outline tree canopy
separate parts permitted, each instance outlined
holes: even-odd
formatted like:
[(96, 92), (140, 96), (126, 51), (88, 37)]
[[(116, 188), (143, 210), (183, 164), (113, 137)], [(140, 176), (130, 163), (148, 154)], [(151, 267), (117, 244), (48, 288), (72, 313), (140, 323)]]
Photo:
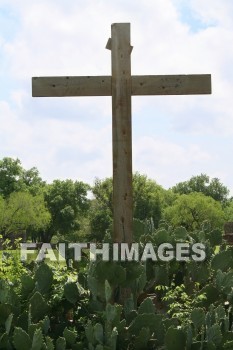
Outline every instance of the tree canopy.
[[(143, 220), (152, 219), (155, 227), (158, 227), (158, 224), (162, 216), (162, 208), (166, 201), (166, 190), (165, 190), (153, 180), (149, 179), (146, 175), (142, 175), (136, 172), (133, 176), (133, 215), (135, 219)], [(112, 195), (113, 193), (112, 178), (107, 178), (103, 180), (96, 179), (92, 189), (95, 199), (92, 205), (90, 220), (92, 237), (98, 240), (102, 239), (107, 230), (111, 230), (113, 211)]]
[[(54, 235), (65, 238), (74, 237), (74, 235), (85, 236), (87, 240), (93, 240), (102, 241), (106, 232), (112, 233), (113, 205), (112, 197), (113, 193), (112, 178), (96, 179), (92, 188), (83, 182), (70, 180), (54, 180), (50, 185), (43, 181), (37, 168), (24, 169), (19, 159), (5, 157), (0, 162), (0, 231), (5, 235), (24, 230), (33, 240), (40, 240), (48, 243)], [(228, 198), (229, 190), (216, 178), (212, 179), (205, 174), (192, 177), (188, 180), (177, 184), (167, 191), (155, 181), (142, 174), (136, 173), (133, 176), (133, 213), (134, 219), (151, 223), (154, 228), (158, 228), (160, 219), (168, 220), (173, 226), (182, 225), (189, 229), (195, 229), (200, 227), (203, 221), (208, 220), (214, 226), (223, 227), (224, 221), (233, 221), (233, 209), (232, 200)], [(91, 189), (94, 198), (88, 199), (88, 193)]]
[(204, 194), (204, 195), (212, 197), (215, 200), (220, 202), (224, 204), (227, 200), (228, 199), (229, 191), (227, 187), (222, 184), (218, 178), (209, 179), (211, 178), (205, 174), (201, 174), (201, 175), (190, 177), (192, 178), (187, 181), (181, 182), (175, 185), (172, 189), (175, 193), (184, 194), (189, 194), (193, 192), (199, 192)]
[(46, 231), (44, 239), (46, 239), (49, 241), (54, 234), (68, 235), (70, 233), (80, 230), (80, 222), (81, 218), (87, 214), (89, 208), (90, 202), (87, 197), (87, 192), (90, 187), (82, 182), (67, 180), (54, 180), (53, 183), (46, 186), (45, 195), (45, 200), (47, 204), (49, 210), (51, 214), (51, 220), (50, 225)]
[(0, 231), (3, 237), (7, 237), (21, 233), (25, 234), (26, 236), (33, 231), (44, 230), (48, 225), (50, 221), (50, 214), (45, 205), (44, 199), (42, 195), (33, 196), (29, 193), (25, 192), (12, 192), (7, 199), (0, 197)]
[(39, 171), (34, 167), (28, 170), (26, 170), (23, 168), (19, 159), (13, 159), (8, 157), (4, 157), (0, 162), (0, 194), (6, 199), (11, 193), (15, 192), (19, 192), (28, 191), (34, 195), (38, 193), (41, 188), (45, 185), (45, 183), (39, 175)]
[(225, 215), (221, 205), (219, 202), (208, 196), (206, 196), (202, 193), (192, 192), (194, 193), (180, 195), (174, 202), (172, 206), (166, 208), (163, 215), (165, 220), (169, 222), (174, 226), (183, 226), (189, 230), (200, 229), (204, 221), (208, 221), (213, 228), (222, 228), (225, 220)]

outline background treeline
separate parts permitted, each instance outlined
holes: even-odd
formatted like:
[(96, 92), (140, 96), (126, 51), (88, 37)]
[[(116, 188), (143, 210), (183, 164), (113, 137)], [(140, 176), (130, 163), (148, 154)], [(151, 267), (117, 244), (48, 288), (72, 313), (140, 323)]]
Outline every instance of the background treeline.
[[(95, 179), (93, 187), (80, 181), (66, 180), (55, 180), (50, 184), (46, 183), (40, 176), (39, 171), (34, 167), (28, 170), (24, 169), (19, 159), (3, 158), (0, 162), (0, 234), (3, 239), (9, 238), (13, 241), (16, 237), (20, 236), (27, 240), (45, 242), (94, 240), (102, 242), (105, 236), (111, 235), (113, 206), (112, 201), (112, 178), (101, 179)], [(194, 176), (185, 182), (181, 182), (167, 190), (145, 175), (135, 173), (133, 177), (134, 203), (134, 217), (135, 223), (146, 222), (156, 229), (161, 220), (165, 220), (174, 227), (183, 226), (189, 230), (200, 229), (203, 222), (207, 221), (211, 227), (222, 229), (225, 221), (233, 221), (233, 199), (229, 197), (229, 190), (216, 178), (211, 179), (205, 174)]]

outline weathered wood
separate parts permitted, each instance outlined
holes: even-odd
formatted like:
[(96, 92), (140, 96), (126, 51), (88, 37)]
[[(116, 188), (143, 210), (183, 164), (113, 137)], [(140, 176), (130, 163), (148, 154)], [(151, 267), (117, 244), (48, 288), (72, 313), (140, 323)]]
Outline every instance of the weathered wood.
[[(65, 77), (36, 77), (32, 78), (32, 96), (37, 97), (88, 96), (112, 96), (112, 91), (111, 87), (112, 81), (111, 76), (79, 76), (75, 77), (71, 76)], [(132, 76), (131, 81), (132, 82), (131, 95), (166, 95), (211, 94), (211, 75), (207, 74), (202, 75), (158, 75)]]
[(132, 95), (173, 95), (206, 94), (211, 94), (211, 74), (204, 74), (202, 75), (154, 75), (136, 76), (132, 76)]
[(113, 148), (113, 209), (114, 221), (113, 238), (114, 242), (123, 242), (132, 243), (132, 237), (133, 213), (132, 190), (132, 142), (131, 119), (131, 64), (130, 55), (131, 51), (130, 38), (130, 24), (126, 23), (122, 24), (113, 24), (111, 30), (112, 39), (111, 44), (112, 68), (112, 98)]
[(79, 96), (111, 96), (111, 76), (76, 76), (78, 77), (70, 76), (65, 77), (32, 77), (32, 97), (46, 97)]

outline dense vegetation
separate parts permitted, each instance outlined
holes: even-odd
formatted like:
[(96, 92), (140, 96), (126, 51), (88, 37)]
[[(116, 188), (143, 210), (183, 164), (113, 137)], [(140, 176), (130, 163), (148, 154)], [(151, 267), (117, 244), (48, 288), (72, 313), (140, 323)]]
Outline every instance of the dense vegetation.
[(97, 179), (92, 187), (82, 182), (69, 180), (54, 180), (51, 185), (42, 180), (36, 167), (25, 171), (18, 159), (4, 158), (0, 163), (0, 239), (2, 246), (0, 266), (0, 349), (32, 350), (69, 349), (97, 350), (164, 349), (170, 350), (223, 349), (233, 349), (232, 307), (233, 303), (233, 249), (223, 240), (223, 226), (226, 221), (233, 221), (233, 202), (226, 187), (217, 179), (210, 179), (206, 174), (201, 174), (166, 190), (152, 180), (143, 175), (136, 173), (133, 178), (134, 198), (134, 238), (139, 244), (141, 257), (144, 244), (151, 242), (155, 248), (165, 242), (174, 245), (179, 242), (192, 244), (196, 242), (205, 244), (206, 249), (206, 259), (202, 262), (172, 260), (168, 262), (147, 260), (138, 262), (104, 262), (100, 259), (91, 263), (85, 250), (81, 263), (73, 261), (71, 251), (69, 264), (65, 262), (51, 263), (48, 259), (37, 263), (33, 257), (28, 263), (20, 261), (18, 248), (21, 241), (38, 242), (73, 242), (90, 241), (105, 242), (110, 241), (112, 228), (112, 180), (108, 178), (103, 180)]
[[(26, 239), (34, 241), (48, 242), (79, 240), (85, 239), (98, 241), (102, 242), (106, 233), (111, 234), (113, 205), (112, 204), (112, 178), (96, 179), (92, 189), (88, 184), (78, 181), (66, 180), (62, 181), (57, 179), (49, 184), (42, 180), (36, 167), (25, 171), (19, 159), (3, 158), (0, 162), (0, 232), (3, 237), (14, 239), (16, 235), (23, 234)], [(205, 174), (194, 176), (188, 181), (179, 183), (167, 191), (154, 181), (136, 172), (133, 177), (134, 199), (134, 219), (144, 222), (149, 220), (157, 229), (161, 219), (165, 219), (174, 227), (181, 225), (188, 229), (199, 229), (204, 221), (209, 221), (213, 228), (222, 228), (225, 221), (233, 221), (233, 201), (229, 196), (229, 191), (217, 178), (211, 179)], [(90, 200), (90, 193), (94, 196)]]

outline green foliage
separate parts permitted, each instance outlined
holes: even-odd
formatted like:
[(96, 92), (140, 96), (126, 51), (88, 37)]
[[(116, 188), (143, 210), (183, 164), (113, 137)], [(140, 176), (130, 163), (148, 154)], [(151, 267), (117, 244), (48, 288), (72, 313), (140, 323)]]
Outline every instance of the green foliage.
[(218, 254), (214, 256), (212, 260), (211, 265), (214, 270), (220, 270), (224, 271), (228, 270), (229, 267), (233, 267), (233, 263), (232, 248), (230, 251), (230, 249), (218, 253)]
[(75, 344), (77, 336), (77, 332), (73, 330), (72, 331), (70, 330), (66, 327), (63, 333), (65, 339), (67, 344), (70, 346), (73, 346)]
[[(62, 349), (83, 349), (80, 346), (81, 338), (77, 339), (77, 331), (71, 328), (72, 324), (76, 327), (80, 327), (84, 330), (79, 319), (83, 321), (85, 314), (84, 310), (81, 306), (87, 304), (86, 295), (83, 291), (78, 293), (78, 299), (74, 300), (74, 283), (70, 279), (75, 278), (75, 272), (69, 272), (63, 268), (61, 270), (52, 268), (44, 263), (38, 264), (25, 265), (20, 277), (12, 283), (10, 280), (11, 275), (4, 279), (0, 278), (0, 348), (15, 349), (31, 349), (35, 350), (44, 349), (51, 350), (55, 348)], [(81, 309), (80, 316), (74, 315), (74, 310)], [(86, 309), (86, 316), (88, 314)]]
[[(150, 329), (151, 335), (157, 322), (158, 315), (156, 315), (153, 313), (145, 313), (143, 314), (138, 314), (130, 325), (129, 328), (129, 332), (135, 335), (138, 334), (143, 327)], [(161, 316), (160, 317), (161, 319)]]
[(40, 178), (38, 170), (34, 167), (28, 170), (23, 168), (19, 159), (3, 158), (0, 162), (0, 232), (4, 237), (8, 235), (11, 239), (17, 234), (36, 241), (50, 242), (53, 235), (62, 236), (77, 233), (83, 224), (85, 233), (89, 224), (84, 221), (87, 216), (87, 212), (89, 208), (89, 201), (87, 197), (88, 185), (81, 182), (69, 180), (62, 181), (56, 180), (49, 186)]
[[(173, 349), (231, 349), (233, 342), (232, 314), (233, 300), (233, 251), (223, 242), (221, 227), (226, 212), (231, 206), (225, 202), (227, 193), (217, 180), (207, 183), (207, 177), (203, 176), (192, 180), (190, 189), (200, 193), (190, 193), (179, 195), (180, 191), (166, 191), (145, 176), (134, 174), (134, 236), (139, 244), (139, 254), (141, 258), (144, 244), (151, 242), (155, 249), (163, 242), (169, 242), (173, 245), (179, 242), (192, 244), (200, 241), (206, 248), (206, 258), (204, 262), (172, 260), (168, 262), (157, 261), (135, 262), (104, 262), (99, 259), (95, 262), (82, 261), (76, 265), (77, 269), (33, 261), (29, 264), (20, 262), (18, 251), (12, 249), (10, 240), (6, 240), (0, 268), (0, 349), (67, 350), (88, 350)], [(7, 160), (0, 162), (0, 226), (2, 231), (12, 233), (23, 227), (33, 239), (39, 238), (32, 233), (42, 230), (41, 239), (49, 240), (53, 236), (76, 235), (84, 221), (88, 223), (87, 214), (90, 202), (87, 198), (88, 185), (78, 182), (57, 180), (47, 186), (43, 185), (35, 168), (25, 171), (19, 161)], [(95, 196), (89, 211), (91, 226), (96, 228), (92, 237), (102, 241), (102, 234), (111, 233), (112, 213), (112, 179), (107, 179), (103, 181), (96, 180), (93, 192)], [(221, 204), (203, 195), (205, 186), (217, 196), (215, 197)], [(163, 210), (171, 225), (164, 220), (159, 222)], [(48, 225), (48, 210), (52, 219)], [(48, 207), (46, 211), (43, 193)], [(223, 202), (225, 206), (223, 214), (222, 206)], [(20, 239), (14, 245), (19, 246)]]
[[(187, 230), (181, 228), (173, 230), (164, 224), (163, 229), (159, 228), (149, 237), (153, 242), (162, 241), (159, 233), (165, 232), (173, 243), (179, 239), (187, 241), (202, 238), (208, 248), (206, 261), (199, 266), (195, 263), (187, 262), (180, 264), (172, 261), (166, 264), (158, 261), (152, 267), (151, 275), (147, 273), (148, 265), (137, 262), (130, 263), (106, 262), (99, 261), (92, 263), (82, 272), (87, 278), (89, 289), (80, 286), (75, 270), (48, 266), (44, 263), (27, 265), (23, 269), (20, 277), (14, 283), (13, 291), (9, 280), (0, 280), (0, 348), (19, 349), (58, 349), (104, 349), (108, 350), (149, 349), (166, 347), (166, 349), (182, 349), (217, 348), (230, 348), (233, 338), (231, 318), (233, 276), (231, 263), (232, 253), (231, 249), (225, 250), (222, 244), (218, 253), (214, 253), (218, 239), (211, 240), (207, 227), (191, 236)], [(151, 279), (156, 294), (147, 294), (147, 288), (151, 288)], [(177, 274), (183, 274), (183, 284), (178, 283)], [(123, 295), (128, 296), (122, 304)], [(138, 301), (143, 294), (144, 300)], [(161, 281), (167, 282), (158, 286)], [(229, 262), (223, 264), (223, 259)], [(228, 309), (224, 307), (228, 302)]]
[(196, 308), (191, 311), (191, 320), (194, 325), (194, 326), (197, 330), (201, 328), (205, 323), (205, 313), (204, 309), (200, 308)]
[(0, 231), (3, 234), (4, 238), (9, 237), (16, 235), (20, 233), (23, 234), (27, 233), (27, 231), (44, 229), (48, 226), (50, 219), (50, 215), (45, 205), (44, 200), (42, 195), (33, 196), (27, 192), (15, 192), (11, 193), (7, 199), (0, 198)]
[(106, 303), (109, 303), (112, 297), (112, 290), (111, 286), (108, 281), (109, 280), (105, 280), (105, 295)]
[(34, 334), (33, 337), (32, 344), (32, 348), (30, 349), (35, 350), (41, 350), (43, 345), (43, 339), (42, 330), (40, 329), (36, 329)]
[[(192, 318), (193, 307), (194, 308), (198, 305), (200, 301), (202, 301), (204, 296), (203, 294), (199, 295), (195, 295), (195, 294), (191, 296), (187, 293), (185, 285), (174, 286), (176, 284), (172, 284), (170, 289), (166, 288), (167, 290), (166, 294), (163, 298), (163, 301), (165, 301), (168, 307), (167, 313), (173, 318), (177, 318), (178, 319), (185, 325), (185, 324), (190, 322), (190, 314)], [(196, 315), (194, 312), (193, 316), (194, 320)]]
[(186, 346), (186, 335), (183, 330), (170, 327), (167, 332), (165, 337), (165, 341), (166, 349), (169, 350), (185, 350)]
[(35, 275), (36, 285), (39, 292), (43, 294), (46, 293), (48, 293), (52, 286), (53, 280), (53, 274), (51, 268), (46, 264), (42, 263), (38, 268), (35, 273)]
[(16, 350), (27, 350), (31, 348), (31, 340), (28, 334), (21, 328), (16, 327), (14, 331), (13, 339), (14, 345)]
[(143, 327), (140, 331), (135, 341), (135, 350), (141, 350), (146, 349), (150, 338), (150, 332), (149, 328), (147, 328)]
[(223, 185), (218, 178), (214, 178), (210, 180), (210, 177), (205, 174), (201, 174), (201, 175), (191, 177), (191, 179), (187, 181), (178, 183), (178, 184), (171, 188), (175, 193), (184, 194), (189, 194), (195, 192), (199, 192), (205, 195), (206, 196), (212, 197), (213, 199), (222, 203), (225, 203), (228, 199), (229, 191), (226, 186)]
[(47, 303), (43, 297), (40, 292), (36, 291), (30, 299), (30, 310), (31, 316), (33, 321), (37, 321), (37, 322), (46, 316), (47, 313), (49, 308)]
[(92, 192), (95, 198), (92, 202), (89, 214), (91, 232), (90, 239), (94, 239), (98, 241), (102, 241), (105, 234), (111, 229), (113, 218), (112, 220), (113, 212), (112, 202), (113, 190), (112, 178), (107, 178), (104, 180), (96, 179), (92, 188)]
[(214, 325), (208, 328), (207, 327), (207, 332), (206, 336), (207, 338), (207, 342), (212, 342), (214, 345), (219, 346), (221, 344), (222, 336), (220, 326), (218, 324), (214, 324)]
[(219, 229), (215, 229), (213, 230), (209, 233), (208, 238), (210, 242), (211, 246), (220, 246), (222, 242), (222, 231)]
[(189, 230), (200, 230), (204, 221), (208, 221), (211, 225), (212, 228), (222, 228), (225, 220), (224, 213), (220, 203), (216, 201), (211, 197), (207, 197), (201, 193), (193, 193), (189, 194), (184, 194), (180, 196), (176, 199), (171, 207), (167, 207), (164, 211), (164, 218), (174, 226), (183, 226)]
[(152, 298), (146, 298), (141, 304), (138, 310), (138, 313), (141, 314), (149, 314), (155, 312), (155, 307), (151, 299)]
[(228, 202), (224, 209), (224, 210), (226, 221), (231, 222), (233, 222), (233, 199), (232, 197), (230, 201), (228, 201)]
[(105, 234), (111, 231), (112, 223), (113, 219), (112, 218), (112, 212), (110, 208), (106, 208), (104, 203), (98, 202), (100, 201), (95, 199), (93, 200), (92, 200), (90, 209), (89, 214), (90, 225), (90, 229), (91, 235), (89, 232), (88, 238), (95, 240), (99, 242), (103, 240)]
[(157, 228), (162, 215), (162, 206), (165, 200), (165, 193), (166, 191), (153, 180), (148, 179), (146, 175), (140, 175), (139, 173), (135, 173), (133, 177), (133, 193), (134, 213), (134, 217), (140, 220), (143, 220), (152, 218), (154, 226)]
[[(152, 221), (153, 227), (157, 227), (162, 215), (162, 208), (167, 202), (172, 195), (168, 195), (166, 190), (165, 190), (154, 181), (147, 178), (147, 176), (136, 173), (133, 176), (133, 214), (135, 219), (142, 221)], [(92, 202), (90, 213), (91, 234), (90, 238), (98, 241), (102, 241), (105, 233), (112, 230), (112, 225), (113, 203), (112, 204), (113, 191), (112, 178), (107, 178), (103, 180), (96, 179), (92, 191), (95, 198)]]
[(5, 198), (9, 197), (9, 195), (15, 192), (29, 192), (33, 195), (39, 194), (39, 193), (45, 184), (40, 177), (38, 170), (34, 167), (28, 170), (24, 170), (19, 159), (13, 159), (8, 157), (4, 157), (0, 162), (0, 194)]
[(52, 184), (47, 185), (45, 193), (45, 200), (47, 204), (49, 210), (51, 214), (51, 222), (49, 227), (46, 232), (47, 238), (50, 242), (51, 237), (56, 234), (64, 235), (66, 236), (70, 233), (80, 230), (80, 221), (82, 217), (86, 215), (89, 207), (89, 201), (87, 198), (87, 192), (90, 187), (82, 182), (68, 180), (54, 180)]
[[(20, 252), (17, 250), (13, 250), (12, 248), (12, 244), (9, 239), (6, 239), (3, 244), (3, 246), (5, 250), (3, 251), (0, 250), (0, 280), (3, 279), (7, 279), (12, 282), (14, 283), (20, 280), (22, 276), (25, 272), (26, 270), (24, 266), (22, 264), (20, 260)], [(14, 245), (18, 249), (20, 244), (21, 239), (20, 238), (15, 240)], [(1, 240), (1, 235), (0, 238)]]
[(26, 273), (24, 274), (22, 274), (20, 279), (21, 279), (22, 288), (21, 292), (23, 297), (27, 298), (34, 289), (35, 287), (35, 282), (33, 278), (29, 275)]
[(65, 297), (70, 303), (75, 304), (77, 301), (79, 297), (79, 293), (77, 285), (75, 282), (69, 282), (65, 284), (64, 289), (64, 295)]
[(56, 341), (56, 350), (65, 350), (66, 348), (66, 342), (65, 338), (61, 337), (59, 337)]

